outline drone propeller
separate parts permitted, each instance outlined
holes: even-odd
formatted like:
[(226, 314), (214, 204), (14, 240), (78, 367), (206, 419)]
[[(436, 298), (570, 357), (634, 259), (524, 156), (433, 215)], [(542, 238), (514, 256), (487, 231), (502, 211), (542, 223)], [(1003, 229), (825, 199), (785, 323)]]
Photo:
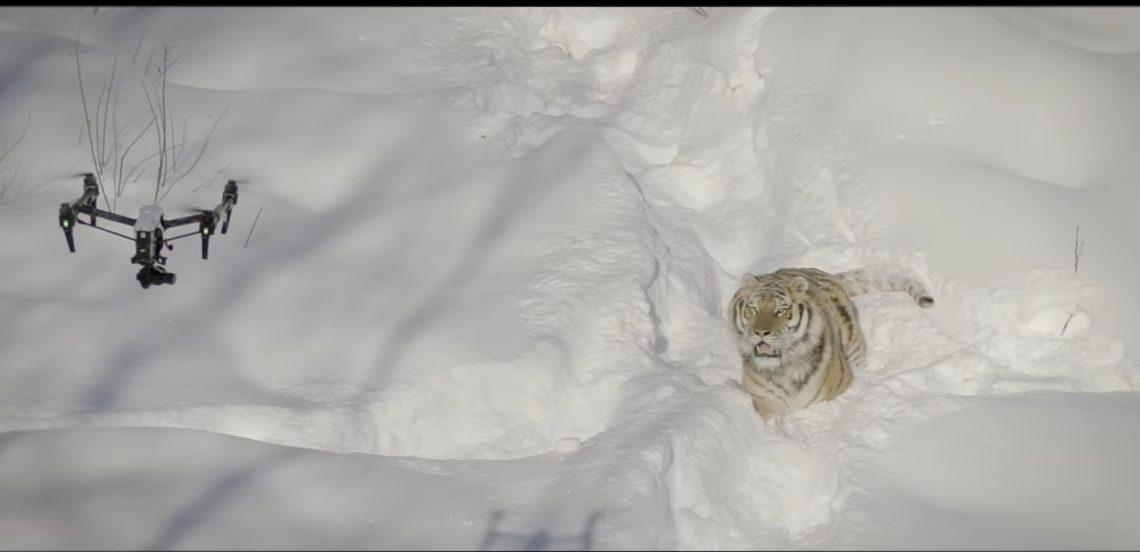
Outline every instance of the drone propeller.
[(223, 192), (222, 199), (225, 211), (225, 216), (222, 228), (222, 233), (225, 234), (227, 233), (233, 206), (238, 203), (238, 180), (229, 180)]
[[(69, 178), (83, 178), (83, 195), (72, 204), (73, 207), (78, 206), (83, 206), (92, 208), (90, 214), (91, 219), (90, 224), (96, 226), (96, 216), (95, 209), (97, 197), (99, 196), (99, 185), (94, 173), (86, 172), (68, 174)], [(63, 216), (61, 210), (61, 217)]]
[(90, 172), (84, 172), (80, 173), (75, 173), (68, 175), (71, 178), (84, 178), (84, 190), (86, 193), (88, 189), (93, 189), (97, 196), (98, 193), (98, 182), (94, 173)]
[(254, 185), (255, 187), (262, 186), (261, 182), (256, 182), (249, 178), (232, 178), (227, 180), (227, 185), (229, 182), (233, 182), (237, 185), (244, 188), (250, 185)]
[[(229, 186), (231, 183), (243, 189), (250, 186), (259, 187), (265, 185), (260, 181), (248, 178), (231, 178), (226, 180), (226, 186)], [(216, 183), (210, 183), (207, 189), (215, 189)]]

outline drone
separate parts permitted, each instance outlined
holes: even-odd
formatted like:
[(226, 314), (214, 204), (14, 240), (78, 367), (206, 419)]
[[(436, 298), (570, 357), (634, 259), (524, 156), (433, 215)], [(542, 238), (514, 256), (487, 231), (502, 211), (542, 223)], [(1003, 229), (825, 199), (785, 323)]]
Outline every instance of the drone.
[[(222, 235), (227, 233), (232, 210), (238, 200), (237, 182), (229, 179), (223, 191), (221, 203), (212, 210), (202, 209), (192, 215), (166, 220), (160, 206), (156, 204), (141, 206), (137, 219), (96, 208), (96, 201), (99, 194), (99, 186), (94, 174), (84, 173), (82, 196), (74, 202), (62, 203), (59, 209), (59, 222), (71, 253), (76, 251), (73, 230), (77, 224), (86, 225), (134, 241), (135, 253), (129, 261), (142, 266), (135, 277), (144, 290), (153, 285), (174, 284), (177, 276), (163, 268), (168, 257), (162, 256), (162, 249), (174, 250), (170, 241), (196, 235), (201, 237), (201, 259), (208, 259), (209, 241), (220, 220)], [(96, 221), (99, 217), (133, 227), (134, 238), (99, 226)], [(198, 231), (171, 237), (164, 237), (167, 229), (198, 223)], [(89, 222), (78, 218), (77, 214), (89, 214)]]

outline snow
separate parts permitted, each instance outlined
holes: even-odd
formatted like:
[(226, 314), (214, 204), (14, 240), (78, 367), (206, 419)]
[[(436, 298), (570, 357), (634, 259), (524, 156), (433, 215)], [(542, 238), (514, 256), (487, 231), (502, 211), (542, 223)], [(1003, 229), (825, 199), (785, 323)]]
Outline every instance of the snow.
[[(0, 345), (0, 531), (12, 548), (675, 549), (1137, 547), (1136, 436), (1140, 302), (1134, 147), (1139, 143), (1136, 8), (960, 8), (902, 9), (682, 8), (22, 8), (0, 9), (0, 156), (0, 230), (2, 328)], [(920, 310), (902, 293), (858, 298), (869, 363), (845, 395), (769, 425), (758, 419), (745, 393), (723, 309), (743, 274), (801, 265), (836, 271), (882, 262), (911, 269), (932, 287), (937, 306)], [(217, 203), (225, 179), (242, 181), (230, 234), (213, 238), (209, 262), (188, 239), (168, 254), (178, 285), (139, 290), (124, 241), (80, 227), (70, 255), (55, 224), (58, 205), (79, 196), (77, 173), (92, 170), (76, 71), (76, 41), (90, 111), (115, 70), (112, 121), (125, 142), (150, 114), (144, 89), (169, 44), (168, 101), (182, 145), (178, 182), (161, 202), (168, 217)], [(148, 133), (126, 159), (149, 172), (109, 198), (126, 215), (153, 200), (155, 138)]]

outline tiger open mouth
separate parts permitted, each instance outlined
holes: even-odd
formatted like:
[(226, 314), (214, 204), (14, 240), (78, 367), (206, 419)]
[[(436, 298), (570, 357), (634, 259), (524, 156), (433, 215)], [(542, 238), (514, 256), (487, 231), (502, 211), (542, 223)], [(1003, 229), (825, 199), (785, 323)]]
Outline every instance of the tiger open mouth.
[(757, 344), (754, 350), (758, 358), (782, 358), (781, 350), (773, 347), (770, 343), (761, 343)]

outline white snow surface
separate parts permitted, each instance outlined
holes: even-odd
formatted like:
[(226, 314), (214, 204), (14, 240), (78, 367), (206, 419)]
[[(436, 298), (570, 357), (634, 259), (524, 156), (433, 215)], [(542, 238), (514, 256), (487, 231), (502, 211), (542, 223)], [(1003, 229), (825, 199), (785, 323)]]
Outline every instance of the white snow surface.
[[(1133, 548), (1140, 547), (1139, 436), (1140, 188), (1134, 178), (1140, 141), (1140, 8), (1101, 8), (679, 8), (148, 8), (0, 7), (0, 157), (0, 312), (0, 548), (507, 549)], [(902, 293), (858, 298), (869, 363), (844, 395), (768, 425), (758, 418), (744, 392), (724, 308), (743, 275), (794, 265), (837, 271), (880, 262), (911, 269), (932, 288), (937, 306), (920, 310)], [(77, 198), (92, 159), (76, 71), (76, 45), (90, 117), (110, 105), (105, 146), (114, 160), (150, 116), (148, 97), (165, 44), (172, 56), (166, 91), (182, 177), (161, 203), (169, 217), (216, 204), (226, 178), (243, 182), (229, 234), (214, 237), (207, 262), (191, 237), (167, 253), (178, 285), (140, 290), (126, 241), (84, 226), (76, 230), (77, 253), (68, 253), (56, 220), (58, 204)], [(153, 200), (157, 144), (152, 130), (124, 157), (146, 172), (116, 193), (109, 174), (103, 197), (128, 216)], [(1085, 245), (1074, 271), (1075, 228)]]

